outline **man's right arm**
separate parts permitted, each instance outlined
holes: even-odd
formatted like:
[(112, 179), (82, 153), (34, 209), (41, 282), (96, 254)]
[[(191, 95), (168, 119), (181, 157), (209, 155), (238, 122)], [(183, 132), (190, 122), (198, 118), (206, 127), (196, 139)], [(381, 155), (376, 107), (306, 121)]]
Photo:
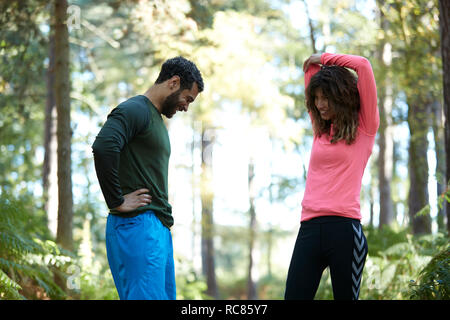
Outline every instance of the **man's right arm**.
[(116, 152), (108, 149), (109, 142), (106, 140), (97, 138), (92, 146), (97, 177), (104, 197), (109, 210), (115, 208), (121, 205), (124, 201), (119, 180), (118, 173), (120, 158), (120, 152)]
[(123, 148), (137, 133), (148, 125), (149, 117), (144, 115), (147, 110), (144, 109), (140, 110), (140, 106), (124, 107), (119, 106), (112, 111), (108, 116), (107, 120), (97, 136), (92, 146), (96, 171), (100, 186), (107, 205), (109, 209), (113, 209), (117, 208), (123, 204), (125, 199), (121, 189), (119, 177), (120, 152)]

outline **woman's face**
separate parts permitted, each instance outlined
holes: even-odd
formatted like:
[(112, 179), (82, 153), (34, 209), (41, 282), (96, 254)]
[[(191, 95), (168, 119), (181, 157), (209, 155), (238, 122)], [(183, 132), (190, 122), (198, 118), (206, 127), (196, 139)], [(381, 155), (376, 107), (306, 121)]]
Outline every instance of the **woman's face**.
[(315, 105), (319, 112), (322, 119), (325, 120), (330, 120), (334, 118), (335, 116), (334, 108), (328, 103), (328, 98), (324, 95), (322, 90), (321, 88), (317, 88), (315, 92)]

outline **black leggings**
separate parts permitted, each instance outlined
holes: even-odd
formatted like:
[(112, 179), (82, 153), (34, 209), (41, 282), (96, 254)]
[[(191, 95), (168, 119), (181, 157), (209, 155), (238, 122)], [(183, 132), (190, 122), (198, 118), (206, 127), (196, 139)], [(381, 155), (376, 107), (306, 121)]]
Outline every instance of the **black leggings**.
[(320, 282), (323, 271), (328, 265), (330, 269), (334, 300), (354, 300), (358, 299), (364, 265), (368, 250), (367, 242), (359, 220), (335, 216), (324, 216), (302, 222), (293, 253), (287, 277), (285, 296), (285, 300), (313, 300)]

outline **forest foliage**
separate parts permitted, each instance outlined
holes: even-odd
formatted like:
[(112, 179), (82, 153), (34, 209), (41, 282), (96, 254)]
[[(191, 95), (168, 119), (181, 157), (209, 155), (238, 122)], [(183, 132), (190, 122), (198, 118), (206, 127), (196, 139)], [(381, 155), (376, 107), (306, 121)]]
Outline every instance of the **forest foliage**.
[[(55, 190), (47, 186), (43, 167), (51, 164), (46, 144), (45, 131), (56, 133), (52, 113), (46, 106), (51, 99), (52, 44), (54, 1), (32, 0), (0, 1), (0, 299), (118, 299), (107, 261), (104, 235), (106, 208), (95, 177), (90, 145), (111, 108), (130, 96), (144, 92), (156, 77), (160, 64), (170, 56), (183, 55), (196, 62), (205, 80), (205, 90), (187, 116), (167, 123), (174, 151), (171, 160), (170, 196), (177, 214), (173, 234), (180, 244), (192, 243), (190, 253), (175, 248), (177, 299), (247, 299), (252, 288), (259, 299), (283, 299), (289, 257), (279, 255), (283, 249), (293, 247), (299, 224), (286, 227), (282, 220), (299, 222), (299, 207), (304, 186), (312, 134), (305, 108), (302, 63), (313, 52), (341, 52), (365, 56), (371, 61), (377, 83), (381, 124), (373, 154), (366, 170), (361, 195), (365, 231), (369, 246), (360, 299), (450, 299), (450, 257), (448, 209), (450, 191), (446, 177), (444, 129), (443, 79), (438, 0), (379, 0), (375, 1), (345, 0), (296, 1), (292, 0), (188, 0), (70, 1), (67, 16), (70, 57), (71, 159), (73, 200), (72, 251), (65, 250), (56, 238)], [(244, 162), (243, 190), (236, 181), (235, 189), (248, 196), (243, 209), (217, 190), (217, 170), (226, 136), (236, 134), (243, 122), (246, 127), (240, 140), (254, 139), (237, 154), (226, 159), (230, 164), (238, 159)], [(214, 252), (202, 252), (201, 245), (205, 208), (216, 221), (228, 213), (230, 224), (212, 222)], [(316, 299), (333, 299), (329, 272), (325, 270)], [(211, 283), (199, 260), (208, 253), (213, 255), (215, 283)], [(297, 160), (292, 171), (279, 159)], [(189, 198), (187, 209), (180, 207), (182, 195)], [(54, 174), (49, 170), (47, 183), (55, 185)], [(208, 151), (212, 163), (201, 162)], [(261, 153), (260, 149), (271, 149), (271, 153)]]

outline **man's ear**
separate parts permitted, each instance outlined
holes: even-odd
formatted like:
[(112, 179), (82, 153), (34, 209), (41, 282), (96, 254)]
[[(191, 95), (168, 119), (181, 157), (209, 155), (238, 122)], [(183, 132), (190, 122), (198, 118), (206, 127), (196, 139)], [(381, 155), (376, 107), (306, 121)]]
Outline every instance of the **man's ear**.
[(180, 77), (177, 75), (175, 75), (169, 79), (168, 82), (168, 86), (171, 91), (175, 91), (179, 90), (180, 86)]

